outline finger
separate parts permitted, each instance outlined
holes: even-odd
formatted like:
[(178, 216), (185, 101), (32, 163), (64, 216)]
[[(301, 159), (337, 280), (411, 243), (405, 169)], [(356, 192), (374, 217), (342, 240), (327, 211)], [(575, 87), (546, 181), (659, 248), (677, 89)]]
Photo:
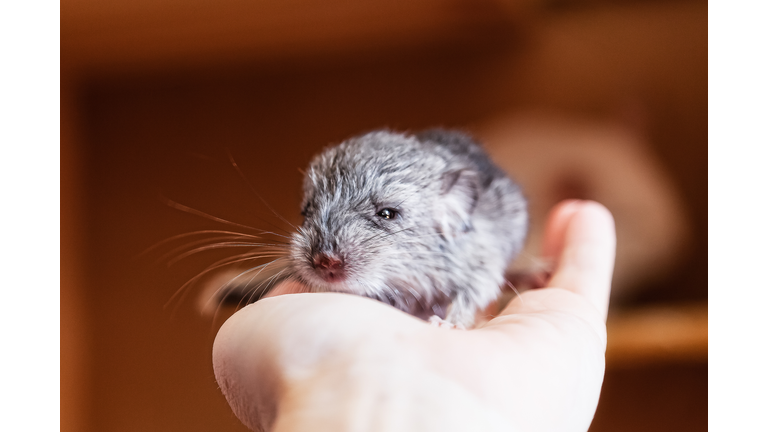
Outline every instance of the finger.
[(580, 200), (565, 200), (556, 205), (549, 213), (545, 227), (545, 233), (542, 248), (542, 257), (551, 261), (556, 264), (563, 247), (566, 229), (573, 215), (580, 209), (584, 202)]
[[(548, 286), (562, 288), (583, 296), (598, 309), (604, 318), (607, 314), (609, 296), (615, 256), (615, 229), (613, 217), (605, 207), (595, 202), (584, 201), (579, 203), (574, 212), (570, 215), (560, 240), (553, 239), (552, 244), (556, 246), (562, 240), (562, 244), (554, 273)], [(555, 229), (561, 229), (557, 219), (553, 224)]]

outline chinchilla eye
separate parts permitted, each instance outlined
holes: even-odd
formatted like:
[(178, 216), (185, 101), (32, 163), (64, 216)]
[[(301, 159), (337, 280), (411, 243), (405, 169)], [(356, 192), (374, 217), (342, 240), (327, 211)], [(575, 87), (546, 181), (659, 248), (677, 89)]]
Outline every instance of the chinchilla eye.
[(380, 210), (376, 215), (385, 219), (394, 219), (398, 214), (397, 210), (386, 208), (382, 210)]

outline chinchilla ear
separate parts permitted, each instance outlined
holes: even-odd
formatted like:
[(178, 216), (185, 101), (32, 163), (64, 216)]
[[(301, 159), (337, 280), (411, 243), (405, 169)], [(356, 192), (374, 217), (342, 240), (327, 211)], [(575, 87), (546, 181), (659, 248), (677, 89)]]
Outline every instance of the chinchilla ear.
[(445, 238), (452, 238), (472, 229), (471, 216), (476, 206), (479, 197), (480, 187), (478, 175), (472, 170), (456, 170), (446, 173), (443, 177), (440, 204), (440, 209), (437, 216), (438, 228)]

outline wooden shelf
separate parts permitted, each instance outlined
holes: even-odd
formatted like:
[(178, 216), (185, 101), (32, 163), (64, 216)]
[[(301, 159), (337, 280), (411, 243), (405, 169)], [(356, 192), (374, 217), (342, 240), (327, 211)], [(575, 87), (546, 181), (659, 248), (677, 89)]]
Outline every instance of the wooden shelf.
[(706, 303), (694, 303), (684, 305), (647, 307), (636, 309), (614, 311), (609, 317), (607, 322), (608, 342), (606, 356), (607, 368), (615, 368), (636, 367), (654, 363), (675, 362), (706, 362), (708, 354), (708, 307)]

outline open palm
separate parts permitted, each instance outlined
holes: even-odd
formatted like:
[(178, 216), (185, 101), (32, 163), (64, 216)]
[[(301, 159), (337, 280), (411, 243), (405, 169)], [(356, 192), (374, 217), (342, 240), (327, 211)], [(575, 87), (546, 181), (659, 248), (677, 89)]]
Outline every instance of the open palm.
[(330, 293), (301, 293), (303, 286), (288, 282), (274, 291), (280, 295), (265, 299), (236, 312), (220, 329), (213, 348), (214, 369), (218, 383), (238, 419), (255, 431), (586, 431), (595, 413), (603, 377), (606, 340), (605, 324), (615, 245), (613, 220), (607, 209), (593, 202), (567, 201), (551, 211), (542, 251), (557, 264), (547, 288), (524, 292), (496, 317), (480, 327), (466, 331), (434, 327), (382, 303), (362, 297)]

